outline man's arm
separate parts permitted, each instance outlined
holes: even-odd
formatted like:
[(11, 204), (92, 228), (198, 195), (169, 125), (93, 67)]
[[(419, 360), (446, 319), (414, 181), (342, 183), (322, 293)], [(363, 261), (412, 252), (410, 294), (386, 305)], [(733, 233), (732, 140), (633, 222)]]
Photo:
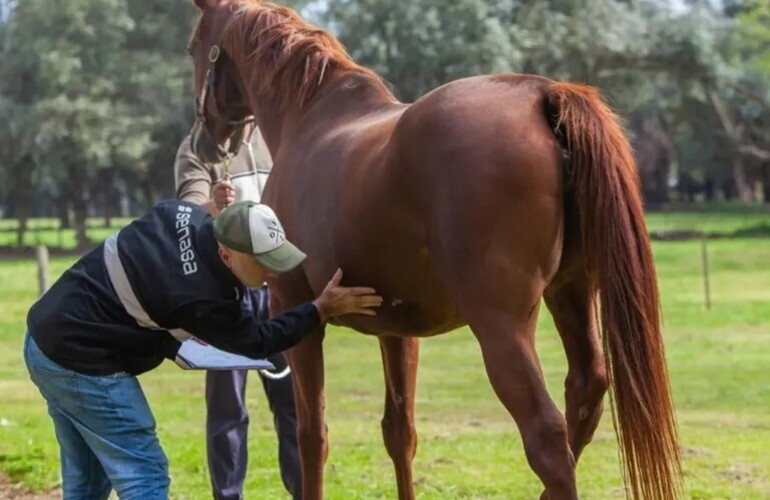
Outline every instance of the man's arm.
[(332, 318), (353, 314), (372, 316), (376, 315), (375, 309), (381, 305), (383, 299), (370, 287), (341, 287), (342, 271), (338, 269), (320, 295), (312, 302), (308, 302), (288, 310), (269, 320), (257, 321), (254, 308), (244, 308), (241, 302), (233, 300), (191, 302), (178, 307), (172, 318), (181, 328), (220, 349), (254, 358), (266, 357), (294, 346), (306, 337), (316, 328)]
[(219, 349), (257, 359), (264, 358), (287, 349), (299, 343), (321, 324), (322, 319), (316, 306), (309, 302), (286, 311), (271, 319), (262, 321), (257, 320), (253, 311), (243, 309), (238, 301), (222, 301), (224, 302), (192, 303), (178, 308), (174, 315), (180, 327), (204, 341)]
[(211, 198), (212, 188), (212, 177), (211, 172), (212, 168), (204, 163), (192, 152), (190, 144), (190, 136), (188, 135), (179, 146), (175, 161), (175, 172), (176, 198), (200, 205), (215, 217), (218, 213), (215, 201)]

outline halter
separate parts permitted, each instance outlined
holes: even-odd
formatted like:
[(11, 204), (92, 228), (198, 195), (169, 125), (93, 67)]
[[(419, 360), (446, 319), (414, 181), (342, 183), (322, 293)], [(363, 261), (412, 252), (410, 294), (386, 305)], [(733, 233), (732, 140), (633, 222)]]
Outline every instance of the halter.
[[(207, 134), (212, 142), (216, 143), (208, 130), (206, 114), (206, 105), (209, 98), (211, 99), (212, 111), (213, 115), (234, 129), (228, 149), (222, 148), (224, 153), (224, 159), (229, 160), (237, 154), (241, 145), (246, 125), (257, 121), (253, 115), (249, 115), (237, 120), (232, 120), (224, 117), (217, 102), (215, 88), (217, 81), (216, 75), (217, 63), (222, 53), (221, 43), (210, 46), (208, 57), (209, 67), (206, 71), (203, 85), (200, 94), (196, 99), (195, 123)], [(245, 11), (245, 5), (233, 12), (231, 19)]]

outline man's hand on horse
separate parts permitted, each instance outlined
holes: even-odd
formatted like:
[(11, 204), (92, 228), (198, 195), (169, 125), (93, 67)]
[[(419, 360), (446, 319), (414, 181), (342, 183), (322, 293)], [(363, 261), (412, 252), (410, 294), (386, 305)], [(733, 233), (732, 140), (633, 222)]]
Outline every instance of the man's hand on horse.
[(229, 175), (226, 175), (214, 185), (213, 193), (212, 197), (214, 201), (217, 211), (222, 211), (222, 210), (235, 202), (235, 198), (236, 192)]
[(357, 314), (371, 316), (375, 316), (377, 311), (373, 310), (382, 304), (382, 297), (376, 294), (375, 289), (368, 287), (344, 287), (340, 285), (343, 275), (342, 270), (338, 269), (323, 291), (313, 303), (318, 310), (323, 323), (333, 318), (350, 314)]

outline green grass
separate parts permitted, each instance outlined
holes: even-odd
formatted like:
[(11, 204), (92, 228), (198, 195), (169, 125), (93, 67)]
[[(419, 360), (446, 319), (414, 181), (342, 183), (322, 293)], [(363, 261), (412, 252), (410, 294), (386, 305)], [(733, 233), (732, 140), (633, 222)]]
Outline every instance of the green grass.
[[(758, 205), (749, 206), (736, 204), (715, 204), (713, 205), (698, 205), (701, 211), (681, 212), (664, 211), (650, 213), (647, 217), (648, 228), (651, 232), (696, 231), (707, 233), (732, 233), (764, 227), (765, 234), (770, 234), (770, 211)], [(40, 244), (67, 249), (75, 248), (75, 233), (73, 229), (58, 230), (59, 220), (50, 218), (29, 219), (29, 230), (25, 237), (25, 245), (36, 245)], [(110, 228), (104, 228), (104, 218), (90, 218), (87, 223), (88, 227), (87, 231), (88, 237), (94, 241), (101, 241), (117, 229), (130, 222), (131, 218), (114, 218)], [(16, 246), (16, 230), (18, 223), (15, 219), (0, 219), (0, 246)]]
[[(57, 228), (61, 225), (59, 219), (53, 218), (32, 218), (28, 220), (28, 229), (51, 228)], [(8, 218), (6, 219), (0, 219), (0, 230), (15, 230), (19, 225), (17, 219)], [(103, 227), (105, 219), (102, 217), (94, 217), (88, 219), (86, 223), (87, 227)], [(115, 227), (129, 222), (133, 219), (129, 217), (114, 217), (111, 221), (111, 226)]]
[(671, 231), (695, 231), (707, 233), (728, 233), (760, 227), (765, 227), (770, 232), (770, 211), (746, 211), (739, 212), (709, 212), (705, 213), (693, 212), (654, 212), (647, 215), (648, 230), (652, 232)]
[[(42, 218), (29, 219), (28, 226), (29, 230), (25, 233), (24, 244), (28, 246), (41, 244), (66, 249), (71, 249), (76, 247), (75, 229), (58, 229), (59, 223), (58, 219)], [(104, 218), (92, 218), (87, 221), (87, 236), (93, 241), (101, 241), (118, 229), (132, 220), (128, 218), (116, 218), (112, 219), (110, 227), (104, 227)], [(0, 247), (9, 246), (17, 246), (17, 235), (18, 221), (11, 219), (0, 219)]]
[[(669, 362), (685, 458), (686, 494), (692, 499), (770, 499), (770, 265), (770, 240), (720, 240), (709, 243), (713, 303), (711, 311), (704, 310), (699, 242), (656, 243), (655, 250), (662, 295)], [(419, 499), (485, 499), (536, 498), (542, 488), (526, 462), (517, 430), (488, 385), (476, 343), (466, 328), (447, 335), (423, 341), (417, 399), (418, 450), (414, 468)], [(327, 412), (331, 448), (326, 470), (328, 499), (373, 499), (397, 497), (392, 467), (382, 444), (379, 428), (384, 390), (377, 340), (332, 327), (326, 340)], [(21, 355), (25, 313), (35, 295), (35, 271), (32, 262), (8, 261), (0, 263), (0, 416), (0, 470), (34, 489), (45, 489), (58, 485), (57, 447), (44, 402), (26, 375)], [(140, 378), (157, 418), (160, 438), (170, 460), (173, 498), (209, 498), (204, 443), (203, 374), (184, 372), (167, 363), (158, 370)], [(247, 498), (288, 498), (281, 487), (275, 456), (275, 436), (260, 384), (254, 380), (249, 387), (249, 405), (252, 417)], [(581, 499), (623, 499), (616, 444), (608, 412), (577, 468)], [(547, 313), (542, 309), (537, 343), (551, 394), (561, 407), (565, 366), (563, 350)], [(70, 260), (53, 260), (52, 273), (61, 273)]]

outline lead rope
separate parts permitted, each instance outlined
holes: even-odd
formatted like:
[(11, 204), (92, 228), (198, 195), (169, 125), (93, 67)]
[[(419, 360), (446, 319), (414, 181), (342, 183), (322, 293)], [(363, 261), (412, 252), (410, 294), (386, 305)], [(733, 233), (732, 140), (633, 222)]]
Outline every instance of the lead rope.
[[(291, 368), (287, 365), (285, 368), (279, 372), (273, 372), (269, 370), (265, 369), (258, 370), (260, 374), (267, 379), (272, 380), (281, 380), (287, 377), (291, 374)], [(259, 310), (265, 311), (269, 311), (268, 306), (268, 293), (260, 292), (259, 305)]]

